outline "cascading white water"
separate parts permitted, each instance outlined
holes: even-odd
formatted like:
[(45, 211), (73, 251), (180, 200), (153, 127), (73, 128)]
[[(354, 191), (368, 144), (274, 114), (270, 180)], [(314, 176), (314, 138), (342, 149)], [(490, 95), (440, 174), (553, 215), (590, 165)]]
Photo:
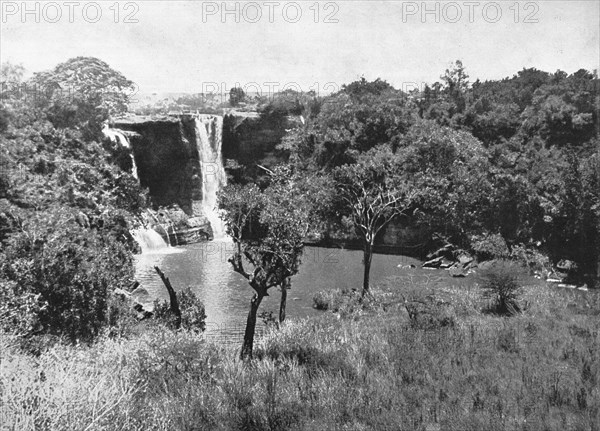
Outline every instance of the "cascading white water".
[[(177, 245), (177, 241), (173, 222), (169, 220), (167, 223), (162, 222), (154, 211), (147, 209), (142, 213), (139, 221), (141, 226), (131, 230), (131, 234), (142, 250), (142, 255), (160, 255), (177, 253), (182, 251), (172, 247), (171, 238), (175, 238), (175, 245)], [(161, 235), (161, 230), (164, 231), (164, 235)], [(170, 228), (171, 234), (168, 233)]]
[(129, 140), (121, 130), (117, 129), (110, 128), (107, 124), (105, 124), (102, 131), (104, 136), (119, 144), (123, 147), (130, 149), (130, 156), (132, 163), (132, 174), (137, 180), (138, 178), (137, 168), (136, 164)]
[(221, 155), (223, 117), (219, 116), (197, 116), (195, 119), (195, 125), (202, 176), (202, 208), (212, 227), (213, 231), (214, 239), (227, 239), (224, 223), (218, 216), (217, 199), (217, 194), (221, 187), (226, 186), (226, 175)]
[(169, 245), (165, 241), (161, 235), (153, 229), (145, 228), (132, 229), (131, 233), (133, 237), (140, 246), (142, 250), (142, 254), (156, 253), (169, 248)]

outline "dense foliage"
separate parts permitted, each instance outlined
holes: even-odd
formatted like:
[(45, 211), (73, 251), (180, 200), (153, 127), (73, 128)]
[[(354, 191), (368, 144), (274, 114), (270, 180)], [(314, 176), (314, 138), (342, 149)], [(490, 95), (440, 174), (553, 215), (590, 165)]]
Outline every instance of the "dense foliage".
[[(98, 59), (78, 58), (59, 65), (52, 71), (37, 74), (23, 86), (49, 86), (55, 90), (41, 93), (7, 92), (2, 94), (1, 111), (5, 113), (6, 124), (0, 134), (0, 253), (0, 322), (3, 330), (14, 332), (26, 337), (36, 334), (53, 334), (74, 340), (91, 340), (108, 322), (112, 292), (116, 287), (125, 288), (132, 282), (133, 270), (131, 254), (134, 244), (127, 228), (131, 214), (144, 209), (145, 199), (136, 179), (118, 166), (120, 148), (102, 138), (99, 125), (109, 116), (123, 111), (126, 98), (124, 89), (131, 83)], [(5, 64), (2, 75), (3, 85), (20, 77), (17, 69)], [(76, 90), (68, 95), (58, 89)]]
[(90, 134), (98, 133), (102, 125), (109, 117), (126, 112), (129, 95), (134, 93), (135, 84), (120, 73), (110, 68), (104, 61), (91, 57), (77, 57), (60, 64), (50, 71), (36, 73), (25, 85), (29, 94), (33, 94), (35, 103), (42, 109), (56, 127), (81, 127)]
[[(600, 140), (598, 128), (600, 105), (598, 73), (581, 70), (569, 75), (561, 71), (552, 74), (526, 68), (513, 77), (501, 80), (471, 83), (462, 62), (456, 61), (437, 83), (407, 94), (380, 80), (369, 82), (364, 79), (344, 86), (341, 91), (319, 101), (318, 109), (305, 109), (306, 122), (289, 133), (278, 148), (288, 156), (289, 162), (308, 172), (323, 173), (340, 166), (348, 170), (356, 169), (366, 159), (376, 164), (377, 152), (388, 151), (395, 166), (388, 181), (400, 180), (415, 193), (410, 217), (397, 217), (392, 224), (426, 230), (431, 241), (428, 247), (449, 243), (485, 258), (500, 257), (524, 248), (535, 254), (541, 252), (549, 255), (553, 264), (567, 258), (577, 263), (576, 281), (596, 284), (600, 275)], [(339, 219), (352, 213), (342, 207), (337, 209)]]

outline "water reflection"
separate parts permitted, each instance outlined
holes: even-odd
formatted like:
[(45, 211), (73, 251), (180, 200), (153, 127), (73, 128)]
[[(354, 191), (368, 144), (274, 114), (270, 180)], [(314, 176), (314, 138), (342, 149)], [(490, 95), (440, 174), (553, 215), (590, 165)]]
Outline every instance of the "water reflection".
[[(158, 265), (170, 279), (173, 287), (177, 290), (190, 286), (205, 305), (207, 316), (207, 335), (227, 341), (241, 337), (253, 291), (242, 276), (234, 272), (227, 260), (234, 251), (235, 243), (214, 241), (177, 248), (178, 253), (137, 256), (136, 267), (136, 278), (154, 296), (167, 299), (168, 295), (161, 281), (154, 271), (153, 266)], [(320, 313), (312, 307), (314, 294), (320, 290), (339, 288), (344, 289), (361, 288), (362, 278), (362, 251), (306, 247), (302, 260), (299, 274), (292, 278), (292, 288), (288, 293), (287, 316), (291, 318), (311, 316)], [(373, 260), (370, 280), (375, 284), (388, 276), (405, 274), (412, 271), (422, 271), (402, 268), (412, 264), (418, 264), (417, 260), (403, 256), (383, 255), (375, 254)], [(280, 291), (273, 287), (261, 305), (260, 311), (272, 311), (274, 316), (278, 315)]]

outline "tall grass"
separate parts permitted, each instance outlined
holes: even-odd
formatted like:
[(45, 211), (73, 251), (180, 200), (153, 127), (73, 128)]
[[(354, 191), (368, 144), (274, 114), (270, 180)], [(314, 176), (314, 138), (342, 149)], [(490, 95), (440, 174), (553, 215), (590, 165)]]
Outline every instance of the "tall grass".
[(480, 313), (486, 302), (476, 287), (465, 292), (454, 286), (437, 286), (433, 292), (436, 301), (454, 309), (456, 324), (425, 329), (411, 325), (402, 312), (406, 282), (396, 279), (383, 284), (362, 313), (324, 313), (319, 319), (291, 321), (266, 332), (255, 344), (256, 361), (240, 363), (235, 350), (206, 342), (201, 335), (186, 331), (174, 332), (156, 327), (133, 339), (104, 339), (92, 346), (57, 346), (36, 358), (19, 353), (9, 338), (2, 338), (0, 387), (2, 400), (1, 422), (7, 429), (94, 430), (521, 430), (595, 430), (600, 426), (600, 337), (596, 313), (598, 302), (589, 296), (538, 286), (524, 287), (523, 298), (531, 304), (524, 312), (511, 318)]

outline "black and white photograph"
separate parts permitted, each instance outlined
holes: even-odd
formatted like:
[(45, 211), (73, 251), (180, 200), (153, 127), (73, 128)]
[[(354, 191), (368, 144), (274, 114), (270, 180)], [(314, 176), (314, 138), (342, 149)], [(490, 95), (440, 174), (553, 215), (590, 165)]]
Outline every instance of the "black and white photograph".
[(600, 3), (596, 0), (407, 1), (399, 0), (195, 1), (190, 0), (0, 1), (0, 431), (600, 431)]

